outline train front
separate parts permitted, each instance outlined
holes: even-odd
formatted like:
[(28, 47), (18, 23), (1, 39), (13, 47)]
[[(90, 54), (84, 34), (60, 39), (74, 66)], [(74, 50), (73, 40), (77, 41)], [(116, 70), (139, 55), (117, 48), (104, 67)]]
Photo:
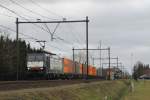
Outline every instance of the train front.
[(44, 62), (44, 58), (45, 58), (43, 53), (29, 53), (27, 56), (27, 65), (28, 71), (37, 72), (41, 72), (45, 70)]
[(37, 78), (44, 77), (46, 73), (46, 69), (49, 65), (49, 58), (48, 60), (49, 56), (48, 56), (44, 53), (29, 53), (27, 56), (27, 63), (28, 77), (31, 78)]

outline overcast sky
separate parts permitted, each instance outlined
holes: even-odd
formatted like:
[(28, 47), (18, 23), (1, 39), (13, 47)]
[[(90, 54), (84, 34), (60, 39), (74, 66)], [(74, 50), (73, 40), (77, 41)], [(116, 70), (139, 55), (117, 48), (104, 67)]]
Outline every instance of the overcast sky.
[[(89, 42), (90, 48), (97, 48), (99, 44), (98, 44), (101, 39), (102, 43), (102, 47), (105, 48), (109, 46), (111, 47), (111, 53), (112, 57), (119, 56), (120, 60), (128, 70), (131, 70), (131, 54), (133, 54), (133, 64), (139, 60), (145, 63), (149, 64), (150, 54), (149, 56), (150, 48), (150, 38), (149, 40), (150, 34), (149, 35), (150, 27), (150, 1), (148, 0), (13, 0), (18, 4), (26, 8), (31, 10), (36, 13), (32, 13), (11, 2), (11, 0), (0, 0), (0, 4), (14, 11), (19, 15), (31, 20), (41, 19), (42, 20), (62, 20), (62, 17), (64, 17), (68, 20), (79, 20), (85, 19), (85, 16), (88, 16), (90, 21), (89, 24)], [(79, 48), (85, 48), (85, 24), (77, 23), (79, 24), (60, 24), (56, 31), (56, 35), (66, 41), (58, 40), (50, 41), (50, 35), (42, 30), (38, 28), (34, 25), (20, 25), (20, 29), (19, 31), (23, 33), (34, 37), (39, 39), (48, 41), (47, 46), (46, 44), (46, 49), (52, 51), (50, 52), (55, 52), (64, 56), (71, 56), (72, 51), (72, 47)], [(15, 30), (15, 20), (16, 15), (3, 8), (0, 8), (0, 25), (6, 26)], [(57, 24), (46, 24), (52, 32)], [(33, 46), (40, 46), (32, 40), (26, 39), (26, 41), (30, 42)], [(6, 31), (9, 33), (10, 37), (14, 38), (16, 34), (10, 31)], [(99, 53), (97, 52), (90, 52), (91, 54), (96, 55)], [(1, 31), (5, 31), (7, 30), (1, 27), (0, 28)], [(44, 25), (39, 25), (46, 29)], [(20, 21), (23, 19), (18, 16)], [(25, 38), (24, 36), (20, 36), (21, 38)], [(106, 55), (106, 52), (103, 54)]]

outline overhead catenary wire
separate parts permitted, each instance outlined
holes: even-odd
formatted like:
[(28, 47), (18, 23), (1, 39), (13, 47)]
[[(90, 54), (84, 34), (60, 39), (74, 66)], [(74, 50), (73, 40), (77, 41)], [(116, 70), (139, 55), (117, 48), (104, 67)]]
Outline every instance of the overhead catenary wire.
[[(67, 41), (68, 40), (62, 39), (58, 37), (58, 39), (62, 40), (64, 42), (68, 44), (72, 45), (72, 48), (76, 46), (74, 44), (75, 42)], [(71, 35), (71, 34), (69, 30), (64, 30), (65, 31), (65, 33), (69, 33), (68, 35), (65, 35), (65, 36)], [(79, 43), (79, 40), (77, 40), (76, 36), (74, 35), (74, 38), (72, 38), (76, 40), (77, 43)], [(68, 29), (68, 26), (67, 29)], [(66, 28), (63, 28), (66, 29)], [(77, 45), (80, 48), (79, 46)], [(65, 26), (66, 27), (66, 26)], [(71, 31), (72, 32), (72, 31)], [(68, 39), (68, 38), (67, 38)]]
[[(0, 8), (1, 7), (5, 9), (18, 16), (28, 21), (30, 21), (24, 17), (23, 17), (19, 14), (12, 10), (0, 4)], [(36, 26), (49, 33), (49, 31), (38, 25), (34, 23), (31, 23)], [(56, 30), (55, 28), (54, 33)], [(56, 27), (57, 29), (57, 26)]]
[(70, 42), (56, 35), (55, 34), (55, 38), (54, 35), (57, 29), (60, 24), (59, 22), (54, 29), (54, 31), (52, 33), (51, 31), (46, 23), (44, 24), (47, 29), (47, 30), (51, 36), (51, 42), (53, 39), (57, 40), (61, 40), (59, 41), (72, 45), (74, 44)]
[[(36, 38), (29, 35), (27, 35), (23, 33), (18, 33), (20, 34), (34, 40), (40, 40)], [(6, 26), (2, 25), (0, 25), (0, 27), (4, 28), (16, 33), (16, 31)]]
[(5, 14), (0, 13), (0, 15), (5, 16), (11, 18), (9, 17), (13, 18), (15, 18), (17, 17)]
[[(59, 22), (56, 26), (56, 27), (53, 32), (50, 32), (50, 29), (49, 29), (47, 25), (45, 25), (48, 30), (49, 33), (51, 33), (52, 38), (53, 40), (53, 36), (55, 32), (59, 25)], [(51, 12), (52, 14), (52, 12), (45, 8), (41, 6), (37, 3), (32, 0), (28, 0), (30, 1), (39, 7), (47, 11), (47, 12)], [(64, 17), (57, 14), (53, 13), (54, 14), (63, 18)], [(61, 40), (63, 39), (57, 38)], [(12, 1), (14, 0), (9, 0)], [(81, 38), (80, 40), (82, 40)], [(77, 41), (79, 41), (78, 39)], [(68, 24), (68, 26), (69, 26), (69, 25)]]
[[(8, 15), (7, 14), (0, 13), (1, 16), (9, 17), (9, 18), (16, 18), (16, 16)], [(28, 18), (30, 18), (30, 19), (35, 19), (34, 17), (31, 17), (26, 15), (25, 16), (27, 16)], [(36, 18), (36, 19), (38, 19)]]
[[(0, 7), (4, 8), (5, 9), (18, 16), (28, 21), (30, 21), (24, 17), (23, 17), (14, 11), (6, 7), (1, 4), (0, 3)], [(38, 25), (33, 23), (33, 25), (35, 25), (45, 31), (47, 32), (48, 31), (43, 28), (39, 26), (37, 26)], [(23, 35), (25, 35), (24, 33)], [(15, 30), (15, 32), (16, 32), (16, 31)], [(39, 40), (39, 39), (38, 38), (38, 40)]]
[[(29, 35), (27, 35), (23, 33), (18, 33), (26, 37), (28, 38), (21, 38), (24, 39), (29, 39), (34, 41), (35, 42), (41, 39), (38, 39)], [(66, 51), (65, 52), (67, 51), (64, 50), (51, 44), (49, 44), (50, 46), (62, 52)], [(7, 29), (13, 32), (17, 32), (11, 28), (8, 27), (3, 25), (0, 25), (0, 27)]]
[(23, 18), (23, 17), (14, 11), (6, 7), (1, 4), (0, 3), (0, 7), (5, 9), (14, 14), (22, 18)]
[(47, 24), (45, 24), (45, 25), (50, 33), (52, 41), (53, 39), (58, 40), (62, 42), (66, 43), (70, 45), (71, 45), (75, 44), (71, 42), (66, 40), (67, 39), (64, 39), (61, 37), (55, 34), (56, 31), (60, 24), (59, 22), (54, 29), (55, 30), (51, 32)]
[(64, 18), (64, 17), (60, 15), (55, 13), (44, 7), (43, 7), (39, 4), (33, 0), (27, 0), (29, 1), (33, 4), (44, 10), (50, 14), (52, 14), (58, 16), (62, 18)]
[(58, 47), (51, 44), (48, 44), (51, 46), (56, 49), (58, 49), (58, 50), (63, 52), (67, 52), (67, 51)]
[[(1, 7), (5, 9), (18, 16), (28, 21), (30, 21), (24, 17), (23, 17), (14, 11), (0, 4), (0, 8)], [(31, 23), (36, 26), (49, 33), (49, 31), (38, 25), (34, 23)], [(57, 38), (64, 41), (64, 39), (61, 39), (61, 38), (57, 36)], [(57, 28), (57, 27), (56, 26), (56, 28)]]
[[(18, 33), (29, 38), (30, 39), (37, 40), (41, 40), (36, 38), (35, 38), (29, 35), (27, 35), (23, 33)], [(0, 27), (7, 29), (13, 32), (17, 32), (11, 28), (8, 27), (3, 25), (0, 25)]]
[[(2, 13), (0, 13), (1, 16), (5, 16), (11, 18), (16, 18), (16, 16), (6, 14)], [(32, 17), (27, 15), (21, 14), (31, 19), (38, 19), (36, 17)]]
[[(12, 10), (6, 7), (1, 4), (0, 3), (0, 7), (1, 7), (16, 15), (22, 18), (27, 21), (29, 21), (29, 20), (19, 14)], [(47, 30), (40, 26), (34, 23), (31, 23), (34, 25), (47, 32), (49, 32)]]
[[(14, 14), (23, 19), (27, 21), (29, 21), (29, 20), (19, 14), (11, 9), (10, 9), (6, 7), (1, 4), (0, 3), (0, 7), (5, 9)], [(49, 32), (47, 30), (40, 26), (34, 23), (32, 23), (32, 24), (46, 32)]]
[[(9, 7), (3, 6), (1, 3), (0, 6), (1, 7), (16, 15), (23, 19), (27, 21), (29, 21), (29, 20), (19, 14), (11, 9), (7, 8)], [(36, 24), (33, 23), (33, 25), (37, 26), (38, 27), (47, 32), (48, 32), (48, 31), (41, 27)], [(64, 39), (61, 39), (61, 38), (57, 36), (57, 38), (60, 38), (58, 39), (64, 41)], [(66, 43), (68, 43), (67, 41)], [(73, 43), (72, 42), (72, 44), (73, 44)]]
[(46, 23), (44, 24), (48, 31), (51, 36), (51, 41), (54, 41), (52, 40), (57, 38), (54, 38), (54, 35), (57, 29), (60, 24), (61, 23), (57, 23), (56, 27), (54, 29), (52, 33), (51, 31), (47, 24)]
[[(47, 25), (46, 25), (48, 30), (45, 30), (45, 29), (41, 27), (43, 29), (47, 32), (51, 33), (51, 37), (52, 35), (53, 36), (60, 23), (58, 23), (55, 28), (53, 32), (50, 32), (50, 31)], [(12, 0), (8, 0), (15, 4), (33, 13), (34, 13), (36, 12), (33, 12), (33, 11), (22, 6), (16, 2)], [(57, 39), (63, 40), (64, 42), (64, 40), (57, 36)], [(36, 14), (37, 14), (38, 13), (36, 13)], [(44, 16), (43, 15), (43, 17), (44, 17)], [(52, 37), (52, 38), (53, 38), (54, 37)]]
[[(72, 45), (74, 44), (56, 35), (55, 33), (56, 31), (57, 29), (60, 25), (60, 23), (57, 23), (57, 24), (53, 31), (51, 33), (51, 31), (46, 23), (44, 24), (47, 29), (49, 32), (51, 36), (51, 42), (53, 39), (57, 40), (61, 40), (59, 41)], [(54, 38), (54, 33), (55, 35), (55, 36)]]
[[(67, 52), (66, 50), (64, 50), (58, 47), (51, 44), (50, 44), (50, 42), (49, 42), (49, 46), (54, 48), (62, 52)], [(26, 38), (26, 39), (30, 39), (33, 40), (33, 42), (39, 41), (39, 39), (36, 39), (31, 37), (30, 38)], [(23, 36), (24, 34), (22, 34)], [(25, 39), (25, 38), (24, 38)]]
[(9, 1), (18, 6), (24, 9), (29, 12), (42, 17), (52, 20), (56, 20), (57, 19), (50, 18), (41, 14), (27, 8), (21, 5), (15, 1), (11, 0), (9, 0)]
[[(77, 32), (75, 30), (72, 26), (71, 24), (67, 24), (69, 30), (74, 34), (74, 38), (76, 39), (77, 43), (81, 44), (83, 42), (81, 41), (85, 39), (82, 39), (80, 34)], [(79, 36), (77, 38), (77, 33)], [(79, 47), (81, 48), (80, 45)], [(74, 30), (74, 31), (73, 32), (73, 30)]]
[(56, 38), (62, 42), (66, 43), (70, 45), (73, 45), (73, 43), (61, 38), (62, 37), (55, 36)]

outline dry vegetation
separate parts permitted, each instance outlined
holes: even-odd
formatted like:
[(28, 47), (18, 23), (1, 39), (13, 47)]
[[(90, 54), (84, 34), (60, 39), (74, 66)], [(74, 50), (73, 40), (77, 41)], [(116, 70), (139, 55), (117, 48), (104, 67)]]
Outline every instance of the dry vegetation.
[(128, 94), (123, 100), (150, 100), (150, 80), (146, 80), (148, 81), (144, 80), (146, 81), (141, 80), (137, 82), (135, 82), (135, 87), (134, 92)]
[(123, 94), (121, 92), (126, 90), (128, 86), (128, 82), (122, 81), (100, 81), (102, 82), (84, 83), (71, 85), (65, 86), (52, 87), (44, 88), (29, 89), (19, 90), (6, 91), (2, 92), (1, 90), (0, 94), (1, 100), (104, 100), (104, 99), (107, 95), (107, 98), (111, 98), (111, 100), (119, 100)]

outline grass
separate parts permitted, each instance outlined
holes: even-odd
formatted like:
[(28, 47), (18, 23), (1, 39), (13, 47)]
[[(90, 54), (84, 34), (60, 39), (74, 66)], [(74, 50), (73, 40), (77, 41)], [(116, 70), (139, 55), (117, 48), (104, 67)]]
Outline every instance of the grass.
[(86, 83), (79, 84), (73, 85), (63, 86), (44, 88), (29, 89), (19, 90), (14, 91), (0, 92), (0, 100), (104, 100), (105, 97), (112, 98), (108, 100), (121, 100), (119, 99), (123, 96), (123, 92), (121, 92), (126, 90), (128, 86), (128, 82), (124, 81), (98, 81), (100, 82)]
[(126, 96), (125, 96), (123, 100), (150, 100), (150, 80), (146, 80), (148, 81), (144, 80), (146, 81), (141, 80), (137, 82), (135, 82), (135, 87), (134, 91), (130, 93)]

